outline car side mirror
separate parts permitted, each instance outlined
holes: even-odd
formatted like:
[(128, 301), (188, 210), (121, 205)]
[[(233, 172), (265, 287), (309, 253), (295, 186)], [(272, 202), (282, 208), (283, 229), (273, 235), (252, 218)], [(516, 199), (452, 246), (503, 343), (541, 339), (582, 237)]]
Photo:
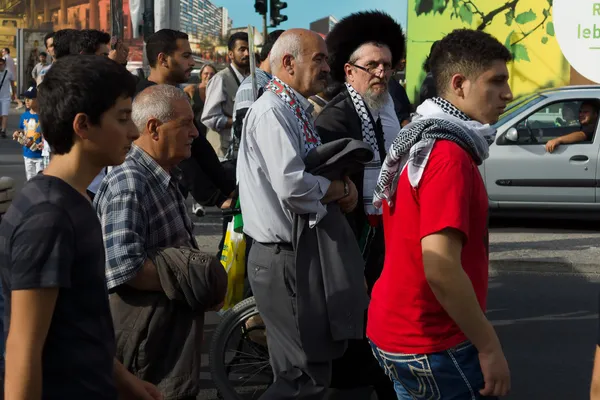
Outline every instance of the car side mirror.
[(512, 127), (507, 132), (505, 136), (508, 141), (514, 142), (518, 142), (518, 136), (519, 138), (518, 132), (516, 128)]

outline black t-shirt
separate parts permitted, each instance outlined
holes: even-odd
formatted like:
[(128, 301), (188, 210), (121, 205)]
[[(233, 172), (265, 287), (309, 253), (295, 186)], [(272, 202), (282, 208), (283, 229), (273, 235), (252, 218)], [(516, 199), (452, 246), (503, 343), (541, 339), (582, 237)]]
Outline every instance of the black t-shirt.
[(156, 83), (152, 81), (150, 81), (146, 79), (140, 79), (137, 84), (136, 87), (135, 95), (139, 94), (142, 91), (147, 88), (151, 86), (156, 85)]
[(43, 399), (72, 399), (113, 400), (117, 398), (113, 372), (113, 365), (115, 353), (115, 339), (109, 304), (105, 275), (105, 256), (101, 226), (91, 202), (61, 179), (40, 174), (27, 183), (4, 216), (0, 225), (0, 267), (3, 293), (5, 300), (5, 335), (9, 330), (11, 305), (10, 294), (12, 290), (43, 288), (59, 288), (58, 297), (42, 355)]

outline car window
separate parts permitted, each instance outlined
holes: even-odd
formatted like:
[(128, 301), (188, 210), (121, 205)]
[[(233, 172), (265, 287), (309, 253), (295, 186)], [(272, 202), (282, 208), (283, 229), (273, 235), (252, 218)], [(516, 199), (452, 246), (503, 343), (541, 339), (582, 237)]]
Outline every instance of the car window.
[(584, 129), (579, 118), (579, 111), (584, 100), (569, 100), (554, 103), (544, 106), (517, 123), (514, 127), (517, 131), (518, 135), (518, 142), (505, 142), (505, 144), (521, 145), (530, 144), (544, 144), (553, 139), (575, 132), (584, 130), (590, 134), (589, 139), (581, 143), (592, 143), (597, 124), (597, 120), (592, 121), (593, 125)]
[(504, 112), (500, 117), (497, 123), (492, 126), (497, 129), (508, 121), (515, 116), (527, 108), (532, 107), (546, 98), (545, 96), (538, 94), (535, 94), (528, 96), (517, 99), (510, 103), (509, 103)]

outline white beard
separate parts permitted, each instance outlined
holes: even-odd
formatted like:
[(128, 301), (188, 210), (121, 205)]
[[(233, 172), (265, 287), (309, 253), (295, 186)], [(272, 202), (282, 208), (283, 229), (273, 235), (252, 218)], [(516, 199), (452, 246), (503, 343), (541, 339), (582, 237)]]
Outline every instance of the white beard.
[(370, 88), (368, 89), (363, 97), (364, 102), (371, 111), (371, 112), (375, 112), (381, 110), (386, 104), (389, 100), (388, 92), (386, 85), (386, 90), (378, 93), (374, 93)]

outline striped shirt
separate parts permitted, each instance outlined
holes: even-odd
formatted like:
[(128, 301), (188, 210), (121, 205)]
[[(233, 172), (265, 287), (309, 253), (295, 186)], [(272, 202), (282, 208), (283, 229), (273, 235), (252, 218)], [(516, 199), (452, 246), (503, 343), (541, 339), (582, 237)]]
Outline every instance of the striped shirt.
[[(255, 101), (253, 93), (252, 81), (251, 76), (247, 76), (241, 83), (236, 93), (236, 95), (233, 110), (233, 114), (232, 141), (226, 159), (236, 159), (239, 146), (239, 140), (235, 134), (234, 129), (237, 115), (240, 110), (248, 109)], [(264, 88), (272, 78), (272, 75), (258, 68), (255, 71), (256, 84), (258, 90)]]
[(197, 248), (193, 233), (193, 227), (185, 206), (183, 197), (178, 188), (177, 169), (168, 174), (157, 162), (138, 146), (134, 144), (124, 163), (112, 169), (103, 180), (94, 200), (95, 207), (102, 225), (106, 254), (106, 274), (108, 289), (112, 290), (134, 278), (147, 258), (147, 251), (151, 249), (182, 246)]

